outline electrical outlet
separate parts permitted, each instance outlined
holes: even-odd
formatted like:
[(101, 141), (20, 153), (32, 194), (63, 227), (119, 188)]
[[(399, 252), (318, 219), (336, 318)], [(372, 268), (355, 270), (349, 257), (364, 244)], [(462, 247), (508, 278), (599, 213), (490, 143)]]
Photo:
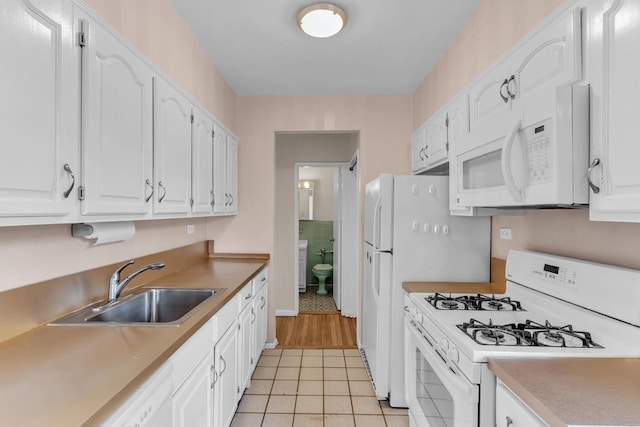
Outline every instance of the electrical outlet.
[(187, 230), (187, 234), (194, 234), (195, 230), (195, 226), (193, 225), (187, 225), (186, 232)]
[(512, 229), (510, 228), (500, 228), (499, 233), (500, 231), (500, 239), (507, 240), (511, 240), (512, 238)]

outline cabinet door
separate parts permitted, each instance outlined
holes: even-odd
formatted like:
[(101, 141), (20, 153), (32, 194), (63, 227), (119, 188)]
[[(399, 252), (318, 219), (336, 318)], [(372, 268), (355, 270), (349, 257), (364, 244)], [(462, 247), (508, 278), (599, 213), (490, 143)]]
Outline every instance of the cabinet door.
[[(505, 80), (508, 80), (509, 72), (509, 64), (506, 62), (494, 68), (470, 89), (470, 132), (473, 134), (481, 134), (490, 141), (506, 134), (506, 126), (504, 122), (504, 118), (511, 108), (510, 104), (511, 100), (506, 90)], [(481, 145), (479, 141), (474, 141), (474, 145)]]
[(496, 426), (527, 427), (544, 427), (547, 425), (527, 406), (499, 381), (496, 387)]
[(228, 214), (232, 214), (234, 215), (238, 213), (238, 147), (238, 143), (236, 139), (230, 135), (227, 135), (227, 151), (226, 158), (227, 172), (226, 186), (229, 199), (228, 205), (226, 210)]
[(426, 163), (424, 154), (425, 138), (425, 132), (424, 128), (420, 127), (412, 134), (411, 141), (411, 145), (412, 173), (416, 174), (420, 173), (425, 169)]
[(190, 205), (191, 193), (190, 187), (191, 179), (191, 151), (192, 105), (180, 92), (157, 76), (154, 80), (154, 180), (155, 186), (154, 213), (184, 214), (189, 213), (191, 209)]
[(255, 310), (252, 304), (248, 304), (239, 315), (239, 332), (238, 349), (239, 371), (239, 383), (238, 398), (240, 398), (245, 389), (249, 384), (252, 371), (253, 343), (254, 339), (253, 328), (255, 320)]
[(84, 194), (82, 205), (82, 215), (114, 214), (143, 215), (149, 212), (152, 176), (152, 71), (131, 51), (105, 29), (79, 12), (86, 44), (82, 51), (82, 123), (82, 162)]
[(514, 109), (521, 109), (522, 127), (528, 127), (551, 118), (556, 114), (557, 97), (556, 92), (558, 87), (574, 83), (582, 79), (581, 28), (580, 9), (576, 8), (570, 11), (565, 15), (555, 20), (535, 35), (516, 51), (510, 59), (511, 69), (511, 76), (509, 82), (509, 92), (514, 94)]
[(227, 168), (226, 152), (227, 142), (227, 135), (222, 129), (215, 125), (214, 148), (214, 162), (213, 181), (214, 201), (213, 210), (215, 214), (225, 214), (228, 204), (228, 197), (226, 192)]
[(449, 162), (449, 194), (450, 212), (452, 215), (465, 216), (470, 216), (474, 214), (474, 209), (463, 205), (459, 203), (458, 194), (458, 180), (459, 178), (457, 161), (455, 161), (457, 149), (461, 141), (469, 136), (469, 97), (465, 94), (452, 104), (448, 111), (449, 124), (448, 129), (448, 137), (450, 156), (453, 160)]
[(448, 159), (447, 112), (441, 113), (429, 120), (426, 133), (426, 161), (429, 168), (446, 162)]
[(194, 109), (194, 118), (192, 140), (192, 197), (193, 199), (192, 212), (196, 213), (211, 214), (213, 206), (213, 151), (214, 129), (212, 120), (203, 112), (198, 109)]
[(213, 355), (211, 350), (199, 364), (186, 381), (178, 390), (173, 397), (173, 426), (178, 427), (211, 427), (213, 423)]
[[(0, 216), (62, 217), (58, 221), (69, 215), (77, 198), (77, 192), (70, 192), (74, 180), (79, 180), (78, 137), (78, 78), (71, 3), (65, 0), (5, 0), (0, 8), (0, 37), (4, 62), (0, 69), (0, 115), (3, 121), (0, 130)], [(20, 218), (0, 220), (5, 225), (20, 224)]]
[(267, 312), (268, 284), (265, 284), (255, 297), (255, 304), (254, 308), (256, 313), (256, 317), (254, 329), (255, 329), (255, 338), (253, 350), (253, 369), (257, 364), (265, 345), (267, 336), (267, 327), (268, 317)]
[(237, 343), (238, 323), (234, 322), (221, 339), (216, 344), (214, 348), (215, 363), (215, 370), (218, 376), (217, 380), (214, 387), (214, 424), (219, 427), (228, 427), (232, 420), (237, 407), (238, 397), (237, 373), (238, 365)]
[(592, 110), (591, 161), (597, 159), (599, 163), (591, 174), (591, 179), (599, 189), (598, 193), (591, 192), (590, 209), (590, 220), (640, 222), (640, 174), (637, 169), (640, 156), (637, 127), (637, 104), (640, 97), (640, 61), (634, 53), (640, 43), (640, 3), (632, 0), (618, 0), (608, 2), (591, 1), (589, 6), (590, 61), (589, 70), (592, 83)]

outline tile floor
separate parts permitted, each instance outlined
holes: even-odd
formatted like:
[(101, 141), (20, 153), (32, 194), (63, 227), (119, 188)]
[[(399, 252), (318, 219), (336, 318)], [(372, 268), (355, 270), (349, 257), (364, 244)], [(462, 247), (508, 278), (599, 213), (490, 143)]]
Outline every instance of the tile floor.
[(252, 378), (251, 387), (245, 391), (231, 427), (344, 427), (400, 427), (409, 425), (407, 410), (391, 408), (385, 401), (377, 401), (359, 353), (356, 349), (307, 350), (297, 349), (276, 349), (263, 352)]
[(329, 293), (326, 295), (317, 295), (318, 285), (307, 285), (306, 292), (299, 292), (299, 310), (302, 311), (337, 312), (337, 308), (332, 293), (332, 287), (329, 288)]

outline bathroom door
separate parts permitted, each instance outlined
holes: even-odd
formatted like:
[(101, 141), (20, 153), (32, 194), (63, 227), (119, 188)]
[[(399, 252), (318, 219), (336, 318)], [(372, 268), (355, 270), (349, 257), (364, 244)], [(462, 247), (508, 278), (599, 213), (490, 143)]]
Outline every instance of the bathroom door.
[(334, 209), (333, 234), (333, 296), (337, 309), (341, 311), (341, 260), (341, 235), (342, 213), (342, 177), (341, 168), (339, 167), (335, 169), (333, 182), (334, 184)]

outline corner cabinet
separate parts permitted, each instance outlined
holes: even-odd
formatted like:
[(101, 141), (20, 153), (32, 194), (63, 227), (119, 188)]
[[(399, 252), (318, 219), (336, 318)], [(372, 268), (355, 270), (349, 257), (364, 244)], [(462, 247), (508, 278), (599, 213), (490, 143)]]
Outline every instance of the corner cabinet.
[(640, 2), (631, 0), (590, 0), (588, 4), (588, 71), (592, 85), (592, 99), (591, 118), (592, 122), (590, 172), (591, 189), (589, 214), (592, 221), (640, 222), (640, 174), (637, 169), (640, 156), (640, 145), (638, 141), (636, 105), (640, 96), (640, 86), (637, 79), (640, 74), (640, 59), (634, 54), (640, 41)]
[(150, 213), (150, 196), (152, 192), (152, 92), (153, 72), (137, 55), (101, 26), (76, 8), (82, 52), (82, 185), (80, 196), (82, 209), (81, 214), (85, 216), (104, 215), (126, 215), (130, 217), (142, 217)]
[(238, 212), (237, 182), (238, 170), (238, 143), (236, 138), (225, 131), (220, 126), (215, 130), (214, 145), (214, 168), (213, 181), (214, 201), (213, 210), (214, 214), (223, 215), (236, 215)]
[(0, 17), (0, 38), (6, 41), (3, 45), (3, 65), (0, 72), (0, 111), (2, 115), (0, 154), (0, 225), (14, 225), (22, 223), (50, 223), (71, 221), (77, 205), (76, 189), (80, 171), (79, 156), (79, 113), (78, 60), (76, 54), (76, 40), (72, 24), (73, 13), (72, 4), (65, 0), (5, 0)]

